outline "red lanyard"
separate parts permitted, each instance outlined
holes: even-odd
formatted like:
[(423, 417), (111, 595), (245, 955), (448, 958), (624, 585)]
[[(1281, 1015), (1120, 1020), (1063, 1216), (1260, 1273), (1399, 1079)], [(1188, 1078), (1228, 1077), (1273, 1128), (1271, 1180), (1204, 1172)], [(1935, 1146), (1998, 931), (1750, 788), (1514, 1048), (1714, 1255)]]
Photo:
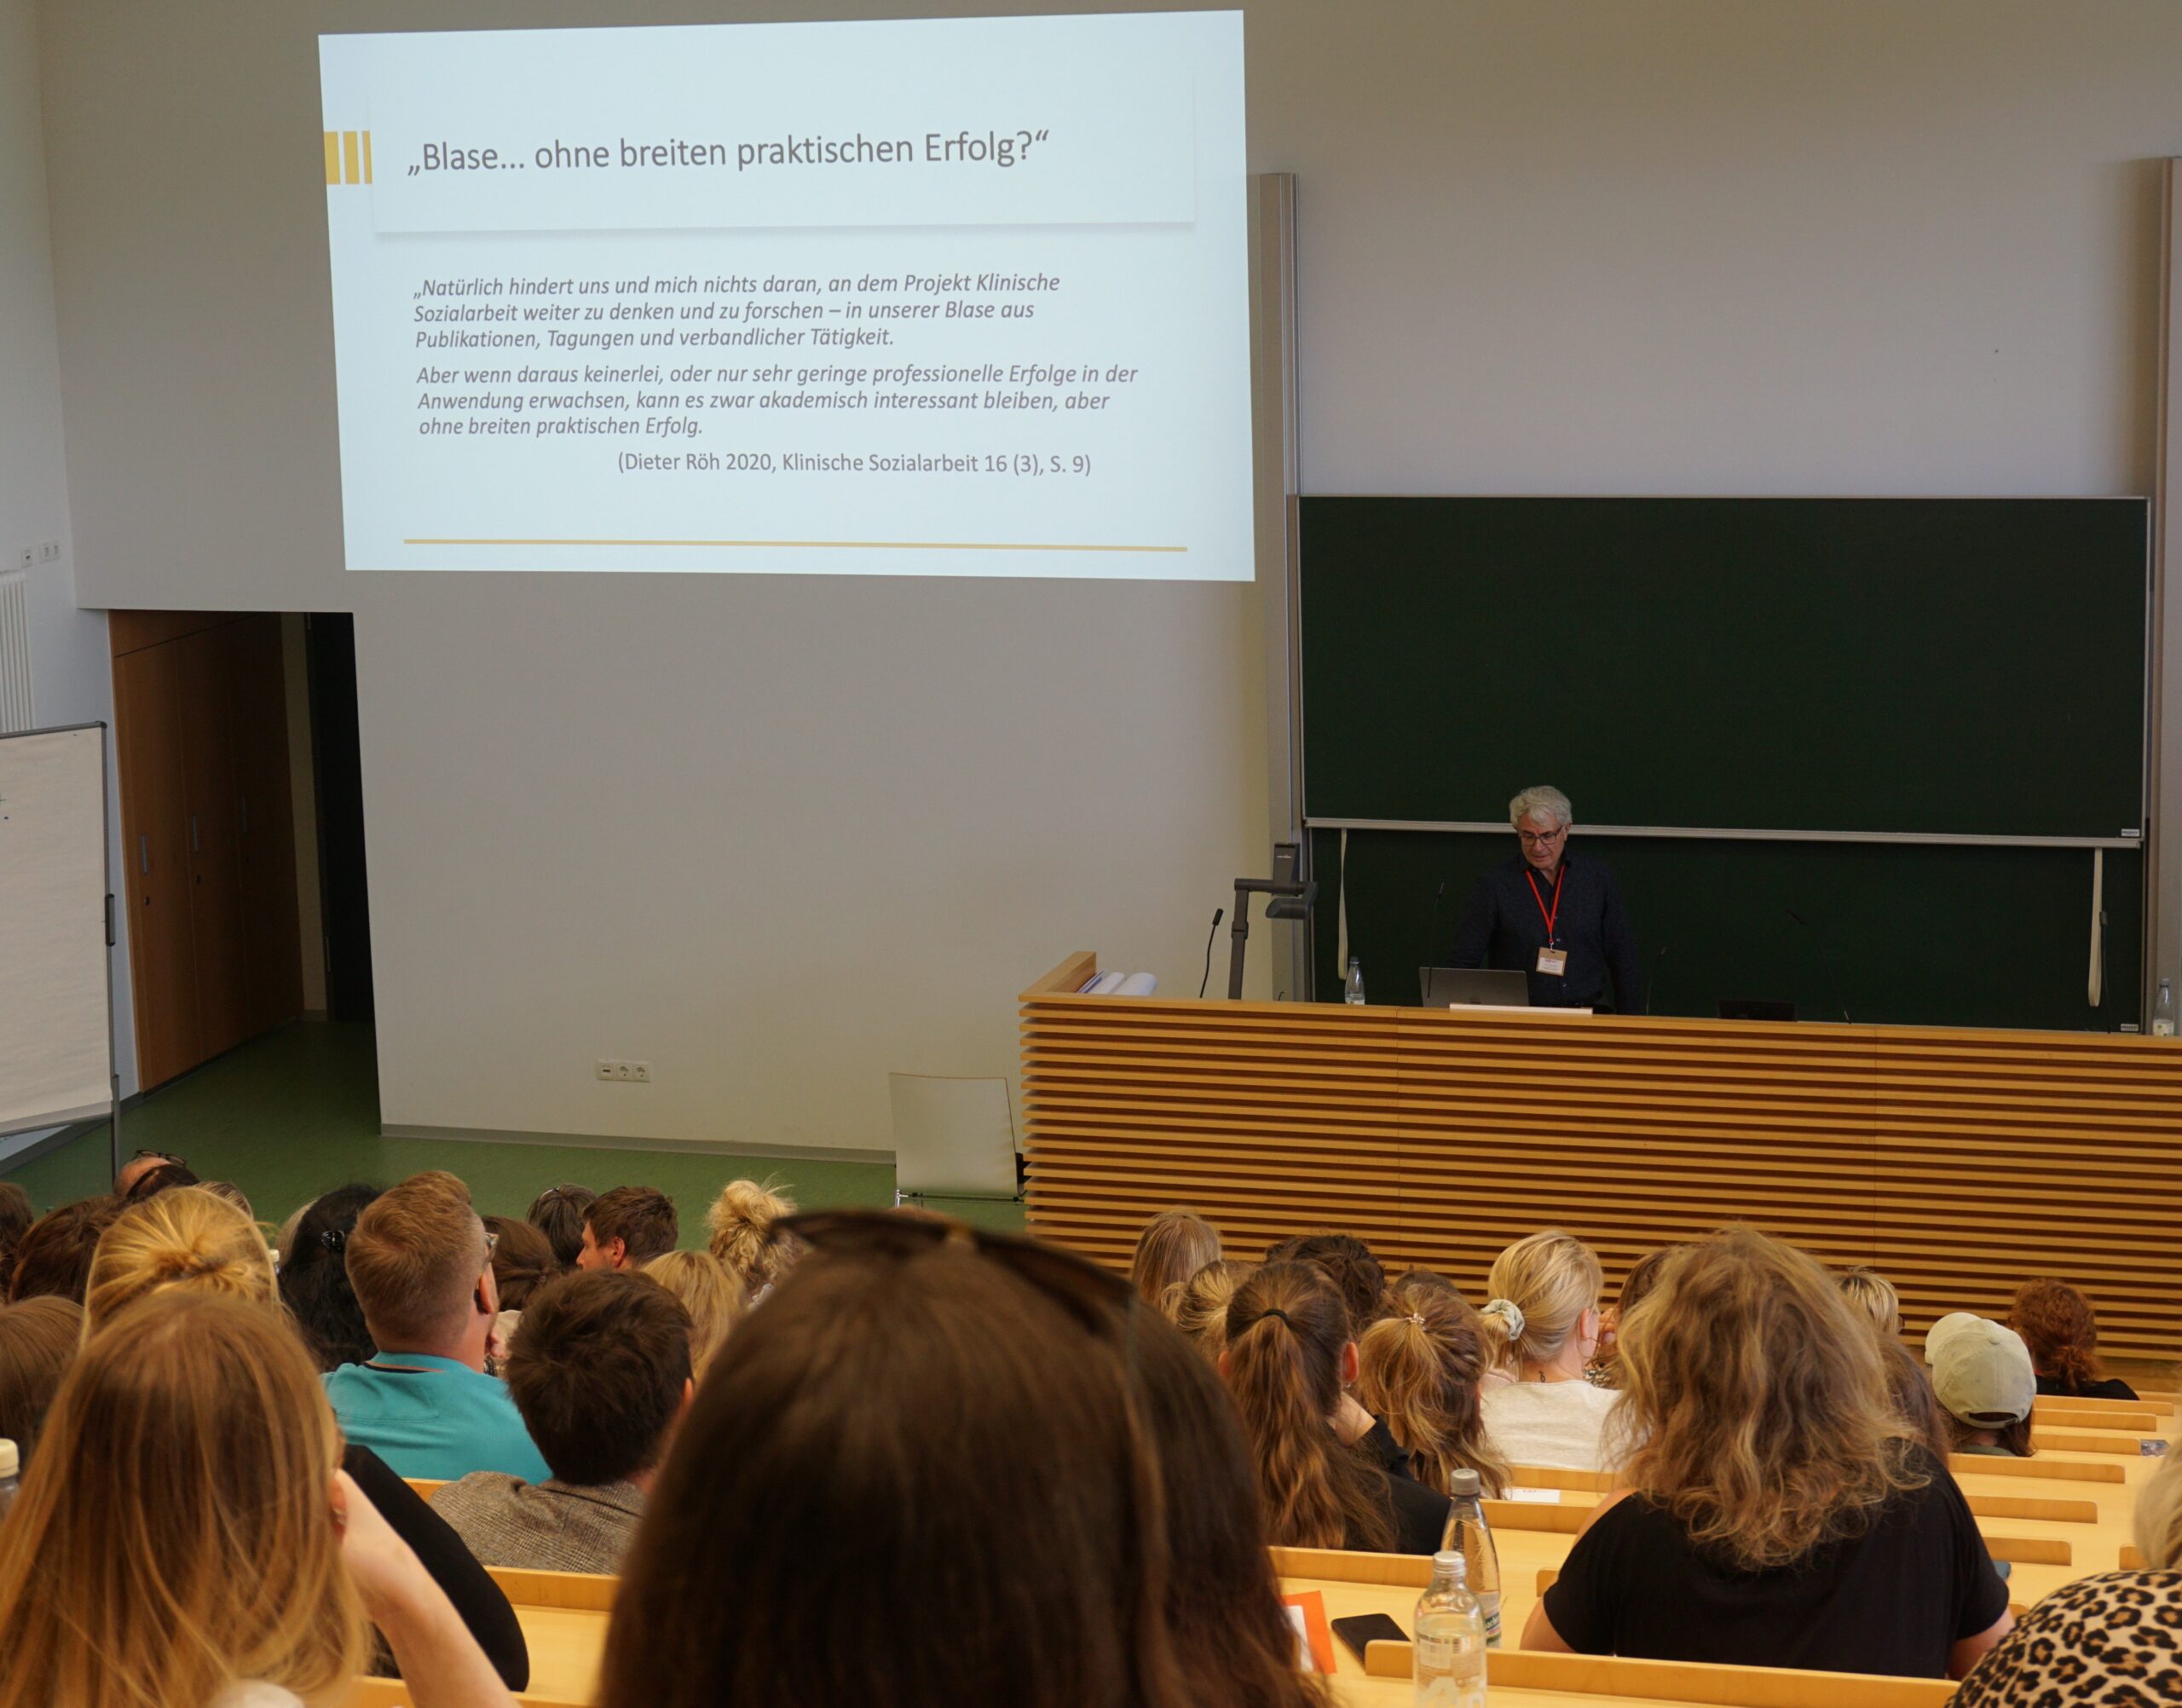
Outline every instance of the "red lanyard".
[(1527, 870), (1525, 874), (1539, 911), (1548, 927), (1550, 947), (1555, 943), (1556, 925), (1562, 884), (1565, 880), (1566, 863), (1564, 859), (1556, 875), (1552, 907), (1550, 912), (1536, 884), (1534, 874)]

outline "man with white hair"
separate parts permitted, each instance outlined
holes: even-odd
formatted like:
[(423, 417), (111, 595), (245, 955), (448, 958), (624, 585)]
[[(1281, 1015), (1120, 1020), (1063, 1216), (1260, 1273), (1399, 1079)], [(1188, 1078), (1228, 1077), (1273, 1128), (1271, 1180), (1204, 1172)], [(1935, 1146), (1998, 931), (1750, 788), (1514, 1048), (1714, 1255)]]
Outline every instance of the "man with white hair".
[[(1448, 964), (1458, 967), (1497, 967), (1527, 973), (1532, 1006), (1605, 1007), (1633, 1013), (1642, 1009), (1637, 960), (1629, 922), (1612, 874), (1603, 863), (1587, 855), (1579, 861), (1567, 848), (1573, 811), (1568, 798), (1557, 788), (1541, 786), (1525, 789), (1510, 801), (1510, 821), (1521, 843), (1518, 855), (1483, 875), (1471, 894)], [(1613, 984), (1613, 1003), (1605, 1001), (1608, 977)]]

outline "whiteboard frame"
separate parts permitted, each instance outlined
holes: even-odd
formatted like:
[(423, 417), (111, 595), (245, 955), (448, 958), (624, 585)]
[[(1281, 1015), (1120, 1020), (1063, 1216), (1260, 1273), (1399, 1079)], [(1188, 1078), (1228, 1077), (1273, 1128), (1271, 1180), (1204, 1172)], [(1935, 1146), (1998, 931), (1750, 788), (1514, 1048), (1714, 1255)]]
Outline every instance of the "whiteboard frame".
[[(111, 851), (113, 834), (111, 801), (112, 734), (105, 721), (0, 731), (0, 741), (95, 730), (99, 732), (100, 763), (100, 856), (105, 900), (104, 937), (109, 1130), (112, 1172), (118, 1174), (120, 1165), (122, 1103), (117, 1061), (113, 958), (117, 938)], [(0, 1129), (0, 1137), (95, 1118), (92, 1111), (79, 1109), (62, 1111)]]

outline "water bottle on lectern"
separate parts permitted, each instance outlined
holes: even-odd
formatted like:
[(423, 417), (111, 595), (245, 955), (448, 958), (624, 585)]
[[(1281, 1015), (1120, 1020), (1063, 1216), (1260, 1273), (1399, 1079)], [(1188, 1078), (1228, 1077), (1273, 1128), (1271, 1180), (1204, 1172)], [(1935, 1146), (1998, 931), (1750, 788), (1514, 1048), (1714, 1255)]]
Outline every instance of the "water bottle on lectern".
[(2176, 1032), (2175, 1006), (2172, 979), (2164, 978), (2159, 981), (2153, 1013), (2151, 1030), (2155, 1036), (2174, 1036)]
[(1366, 1001), (1364, 981), (1359, 960), (1353, 955), (1348, 961), (1345, 988), (1345, 1002), (1353, 1006), (1364, 1006)]

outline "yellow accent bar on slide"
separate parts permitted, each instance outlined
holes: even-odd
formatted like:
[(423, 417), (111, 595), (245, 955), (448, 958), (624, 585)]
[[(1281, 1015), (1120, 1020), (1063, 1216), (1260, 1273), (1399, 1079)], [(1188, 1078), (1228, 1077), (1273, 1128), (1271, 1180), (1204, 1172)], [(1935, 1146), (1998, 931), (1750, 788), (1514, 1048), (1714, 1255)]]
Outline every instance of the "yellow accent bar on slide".
[(362, 156), (362, 182), (367, 185), (372, 182), (371, 133), (367, 130), (361, 133)]
[(341, 183), (339, 132), (327, 130), (323, 136), (326, 185), (330, 187)]
[(1013, 551), (1073, 552), (1186, 554), (1190, 548), (1181, 545), (1051, 543), (701, 539), (522, 539), (404, 538), (402, 544), (415, 545), (494, 546), (637, 546), (967, 551)]
[(343, 132), (344, 182), (350, 186), (361, 182), (358, 133), (352, 130)]

